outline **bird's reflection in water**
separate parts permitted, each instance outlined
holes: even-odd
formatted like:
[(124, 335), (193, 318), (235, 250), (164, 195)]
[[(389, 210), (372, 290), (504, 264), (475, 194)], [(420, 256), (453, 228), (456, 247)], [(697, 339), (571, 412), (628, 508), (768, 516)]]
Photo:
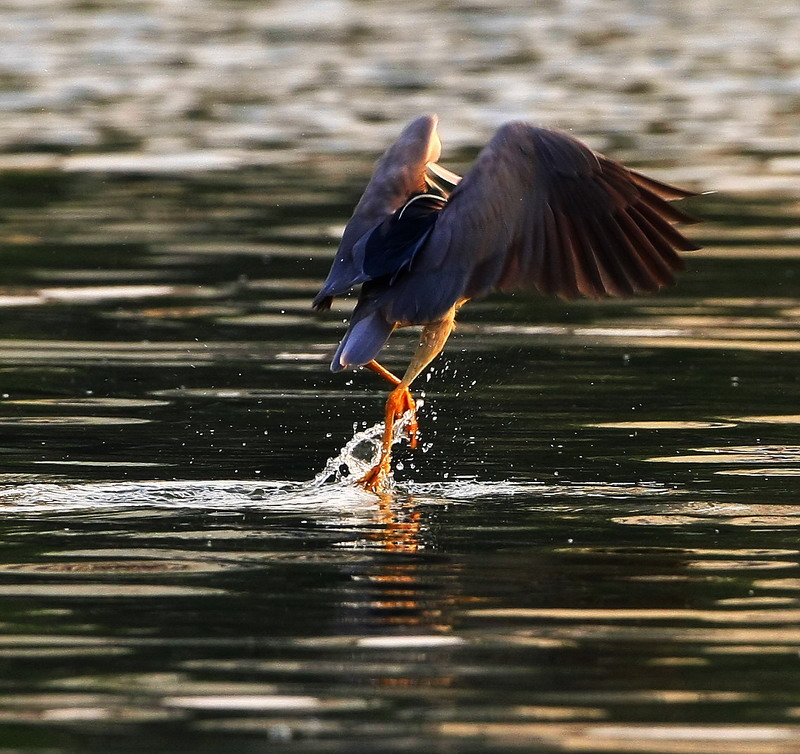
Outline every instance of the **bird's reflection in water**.
[(379, 502), (376, 513), (376, 519), (382, 528), (377, 529), (369, 538), (388, 552), (417, 552), (426, 548), (423, 539), (423, 518), (420, 510), (416, 508), (414, 498), (410, 496), (405, 498), (399, 499), (389, 494), (381, 494), (379, 498)]
[[(441, 574), (432, 582), (430, 576), (430, 564), (418, 554), (435, 549), (425, 512), (418, 507), (414, 498), (410, 496), (400, 498), (387, 494), (380, 496), (375, 512), (376, 526), (368, 531), (365, 537), (370, 546), (388, 555), (374, 558), (356, 578), (369, 594), (363, 595), (363, 602), (369, 609), (369, 622), (373, 626), (402, 630), (381, 638), (386, 648), (391, 649), (393, 645), (406, 646), (410, 631), (415, 640), (424, 635), (431, 644), (438, 644), (437, 637), (451, 635), (453, 628), (453, 607), (458, 601), (457, 592), (453, 592), (454, 579), (448, 578), (442, 583)], [(394, 672), (389, 680), (394, 684), (398, 680)], [(420, 648), (428, 645), (423, 641)]]
[(440, 573), (433, 580), (429, 562), (419, 554), (435, 549), (425, 511), (418, 508), (413, 497), (399, 497), (386, 494), (380, 496), (375, 512), (376, 527), (366, 534), (370, 544), (387, 555), (373, 558), (359, 578), (365, 591), (363, 598), (368, 614), (366, 621), (371, 634), (360, 642), (364, 657), (378, 666), (370, 684), (391, 694), (393, 689), (434, 689), (451, 687), (457, 682), (452, 668), (457, 664), (452, 653), (457, 651), (462, 641), (453, 635), (453, 616), (459, 590), (453, 591), (456, 580), (448, 577), (442, 582)]

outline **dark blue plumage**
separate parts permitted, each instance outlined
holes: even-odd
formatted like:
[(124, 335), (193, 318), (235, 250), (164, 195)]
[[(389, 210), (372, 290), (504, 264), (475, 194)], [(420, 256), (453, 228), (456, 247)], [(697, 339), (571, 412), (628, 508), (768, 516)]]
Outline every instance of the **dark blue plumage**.
[(363, 271), (368, 280), (375, 280), (389, 275), (391, 285), (402, 271), (411, 267), (414, 258), (429, 236), (440, 211), (444, 208), (447, 201), (438, 196), (430, 194), (419, 194), (411, 199), (388, 220), (377, 227), (369, 234), (366, 242), (363, 266)]
[[(359, 250), (358, 258), (361, 262), (362, 291), (349, 328), (338, 348), (331, 365), (332, 371), (338, 371), (347, 366), (368, 362), (375, 357), (399, 322), (422, 322), (428, 320), (428, 312), (414, 310), (414, 300), (426, 303), (437, 300), (422, 282), (411, 287), (411, 295), (402, 296), (415, 258), (430, 236), (439, 213), (446, 204), (445, 198), (432, 194), (417, 194), (389, 218), (366, 234), (356, 245)], [(404, 302), (403, 311), (387, 311), (386, 305), (390, 302)]]

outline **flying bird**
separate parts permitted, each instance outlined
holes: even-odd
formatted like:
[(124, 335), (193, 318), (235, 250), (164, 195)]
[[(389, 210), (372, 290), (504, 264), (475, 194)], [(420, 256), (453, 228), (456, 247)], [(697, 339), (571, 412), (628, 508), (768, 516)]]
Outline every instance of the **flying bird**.
[[(463, 178), (437, 164), (441, 153), (437, 116), (429, 115), (412, 120), (378, 161), (373, 174), (346, 227), (328, 276), (312, 305), (318, 311), (329, 309), (333, 298), (361, 284), (360, 294), (347, 330), (330, 364), (333, 372), (364, 365), (394, 385), (386, 403), (384, 432), (379, 461), (358, 483), (367, 490), (380, 493), (388, 484), (394, 421), (411, 411), (408, 429), (411, 447), (417, 444), (418, 427), (410, 385), (443, 348), (454, 327), (457, 312), (464, 303), (494, 291), (533, 290), (567, 299), (649, 294), (675, 282), (674, 274), (685, 266), (678, 252), (699, 249), (673, 226), (677, 224), (697, 221), (667, 202), (695, 194), (645, 176), (587, 147), (569, 134), (521, 122), (508, 122), (497, 131)], [(396, 327), (422, 325), (419, 344), (402, 378), (395, 376), (375, 360)]]

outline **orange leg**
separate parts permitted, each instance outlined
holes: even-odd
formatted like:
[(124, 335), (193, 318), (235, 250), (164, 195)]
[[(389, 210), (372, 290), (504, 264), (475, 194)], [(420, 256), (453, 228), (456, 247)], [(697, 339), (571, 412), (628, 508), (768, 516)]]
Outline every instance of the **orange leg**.
[[(389, 395), (387, 400), (384, 421), (384, 430), (381, 447), (379, 462), (359, 480), (358, 484), (368, 491), (379, 493), (385, 490), (391, 470), (391, 448), (394, 437), (394, 423), (408, 410), (415, 411), (415, 403), (407, 387), (398, 385)], [(416, 447), (416, 429), (411, 436), (411, 447)], [(416, 428), (416, 418), (412, 423)]]
[[(428, 365), (442, 349), (454, 326), (455, 314), (458, 306), (454, 306), (443, 319), (426, 325), (423, 329), (419, 345), (401, 381), (374, 361), (365, 365), (396, 386), (389, 395), (386, 404), (384, 434), (378, 463), (359, 480), (358, 484), (368, 491), (378, 493), (386, 491), (391, 470), (391, 450), (394, 434), (394, 422), (409, 410), (415, 411), (415, 404), (409, 389), (410, 384)], [(415, 416), (409, 427), (412, 448), (417, 445), (417, 425)]]
[(400, 384), (401, 380), (385, 368), (375, 360), (373, 360), (363, 365), (380, 376), (387, 381), (396, 386), (396, 385)]
[[(418, 444), (418, 423), (416, 417), (416, 403), (409, 389), (406, 387), (403, 389), (404, 395), (402, 399), (399, 398), (395, 399), (396, 404), (400, 400), (404, 401), (404, 407), (391, 418), (392, 423), (409, 410), (412, 414), (408, 424), (409, 444), (412, 449), (416, 448)], [(372, 360), (363, 366), (368, 368), (392, 384), (397, 388), (402, 381), (376, 361)], [(387, 401), (385, 417), (385, 421), (389, 423), (389, 402)]]

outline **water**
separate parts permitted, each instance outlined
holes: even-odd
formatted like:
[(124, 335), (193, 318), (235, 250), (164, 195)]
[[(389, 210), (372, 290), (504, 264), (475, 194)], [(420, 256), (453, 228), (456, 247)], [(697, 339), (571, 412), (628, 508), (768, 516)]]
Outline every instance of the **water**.
[[(496, 297), (467, 306), (445, 354), (417, 385), (422, 436), (418, 451), (396, 445), (395, 491), (379, 499), (351, 484), (372, 448), (355, 449), (354, 437), (377, 437), (386, 387), (372, 373), (330, 374), (326, 368), (349, 303), (318, 319), (308, 307), (362, 178), (333, 157), (321, 178), (317, 168), (265, 168), (170, 178), (51, 173), (2, 178), (4, 263), (0, 285), (0, 409), (2, 548), (0, 559), (0, 740), (5, 750), (47, 752), (387, 751), (790, 752), (800, 747), (798, 481), (800, 475), (798, 235), (793, 201), (701, 197), (692, 208), (708, 219), (695, 233), (704, 244), (677, 288), (644, 300), (563, 303), (528, 296)], [(396, 335), (386, 363), (400, 369), (414, 346), (413, 334)]]

